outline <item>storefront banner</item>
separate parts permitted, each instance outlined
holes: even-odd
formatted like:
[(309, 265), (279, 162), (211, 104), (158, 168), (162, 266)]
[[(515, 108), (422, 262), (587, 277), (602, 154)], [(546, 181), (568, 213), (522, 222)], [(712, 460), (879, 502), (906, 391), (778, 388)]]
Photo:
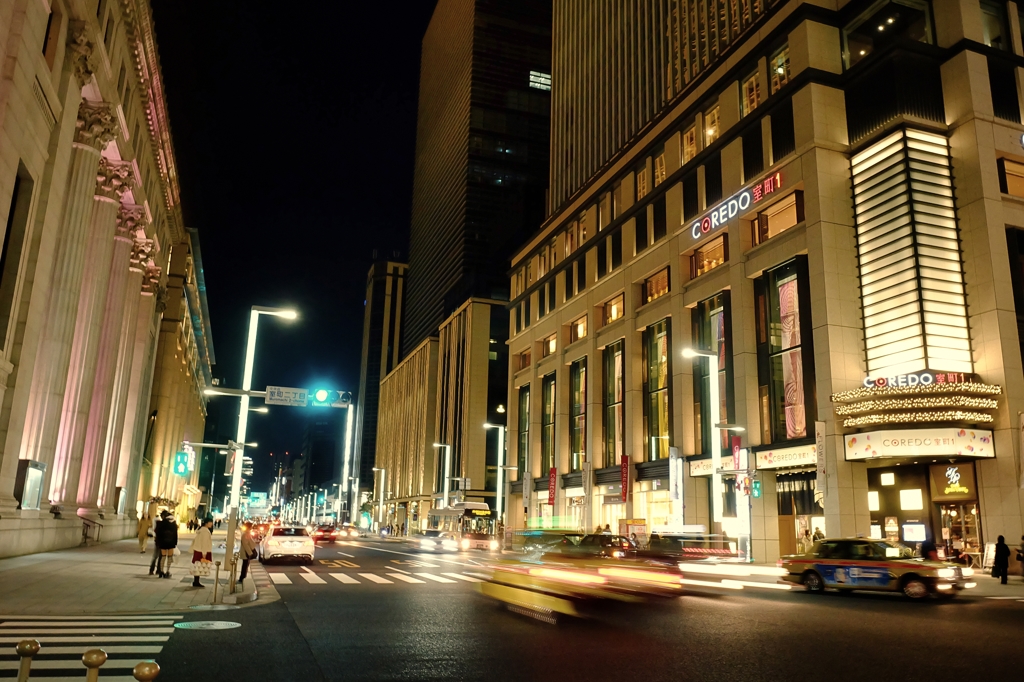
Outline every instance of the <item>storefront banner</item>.
[(827, 493), (827, 470), (826, 447), (826, 436), (825, 423), (821, 421), (815, 421), (815, 429), (816, 483), (815, 501), (824, 507), (823, 501)]
[(678, 447), (669, 447), (669, 479), (670, 499), (673, 501), (678, 501), (682, 499), (682, 468), (679, 466), (681, 459), (680, 451)]
[(555, 505), (555, 500), (557, 484), (557, 469), (553, 467), (549, 470), (548, 493), (548, 505)]
[(621, 482), (622, 490), (621, 495), (623, 503), (627, 502), (629, 486), (629, 455), (623, 455), (620, 462), (621, 470)]
[(528, 519), (534, 484), (532, 476), (528, 476), (523, 479), (522, 494), (524, 513), (524, 519)]
[(593, 463), (589, 460), (583, 461), (582, 470), (582, 495), (587, 498), (591, 497), (593, 493)]
[(933, 502), (968, 501), (974, 501), (978, 499), (973, 461), (962, 464), (938, 464), (930, 466), (930, 474), (931, 496)]
[(813, 444), (801, 446), (755, 452), (755, 463), (756, 469), (776, 469), (800, 466), (817, 466), (817, 447)]
[(740, 471), (740, 461), (741, 439), (739, 436), (731, 436), (731, 444), (733, 471)]
[(689, 461), (689, 473), (691, 477), (708, 476), (714, 473), (713, 459), (710, 457), (704, 459), (692, 460)]
[(913, 430), (890, 430), (851, 434), (844, 437), (846, 459), (850, 461), (897, 457), (918, 457), (953, 456), (983, 458), (995, 457), (992, 431), (976, 429), (929, 428)]

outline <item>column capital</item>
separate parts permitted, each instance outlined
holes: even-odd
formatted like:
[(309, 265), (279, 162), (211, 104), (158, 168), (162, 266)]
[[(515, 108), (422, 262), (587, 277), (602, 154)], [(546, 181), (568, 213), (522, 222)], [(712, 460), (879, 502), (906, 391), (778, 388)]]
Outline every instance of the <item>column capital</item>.
[(147, 264), (151, 256), (154, 246), (153, 240), (135, 238), (133, 244), (130, 259), (130, 269), (134, 269), (145, 273), (147, 270)]
[(94, 49), (93, 43), (89, 41), (86, 21), (72, 20), (69, 25), (67, 37), (67, 57), (71, 65), (72, 71), (81, 89), (92, 79), (93, 71), (91, 60)]
[(96, 195), (119, 201), (124, 193), (132, 188), (134, 179), (131, 164), (124, 161), (117, 161), (101, 158), (97, 170), (97, 180)]
[(143, 227), (145, 223), (145, 210), (143, 206), (135, 204), (121, 203), (118, 212), (116, 220), (116, 236), (126, 238), (133, 238), (139, 229)]
[(75, 142), (93, 147), (101, 151), (106, 144), (115, 138), (119, 131), (119, 123), (116, 113), (109, 103), (103, 102), (91, 102), (83, 100), (79, 106), (78, 118), (76, 124)]
[(156, 295), (158, 299), (158, 308), (161, 300), (166, 301), (166, 292), (160, 284), (162, 269), (154, 265), (150, 265), (145, 268), (143, 283), (143, 291)]

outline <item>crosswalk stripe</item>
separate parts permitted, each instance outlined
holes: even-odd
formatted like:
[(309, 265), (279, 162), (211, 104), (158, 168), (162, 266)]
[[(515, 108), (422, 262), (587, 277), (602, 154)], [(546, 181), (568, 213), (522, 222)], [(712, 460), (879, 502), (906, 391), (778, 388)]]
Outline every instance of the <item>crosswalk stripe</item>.
[[(0, 628), (21, 627), (38, 627), (42, 626), (61, 627), (109, 627), (115, 624), (108, 621), (62, 621), (58, 622), (48, 621), (30, 620), (32, 621), (9, 621), (0, 623)], [(152, 620), (150, 621), (134, 621), (122, 624), (153, 626), (172, 626), (175, 620)]]
[(454, 583), (455, 581), (450, 579), (424, 572), (415, 573), (415, 575), (429, 579), (437, 582), (444, 583)]
[[(31, 679), (32, 682), (79, 682), (84, 677), (81, 675), (76, 675), (72, 677), (65, 676), (59, 677), (37, 677), (33, 675)], [(135, 682), (134, 676), (131, 675), (127, 676), (105, 676), (101, 678), (104, 682)]]
[(292, 582), (288, 575), (283, 573), (268, 573), (268, 574), (272, 581), (276, 584), (292, 584)]
[(325, 584), (327, 582), (314, 573), (302, 573), (301, 575), (308, 583), (313, 584)]
[(380, 584), (394, 584), (391, 580), (386, 579), (371, 573), (359, 573), (358, 575), (371, 581)]
[(424, 581), (414, 578), (409, 575), (398, 573), (387, 573), (388, 576), (408, 583), (412, 583), (423, 584)]
[(347, 574), (343, 573), (329, 573), (329, 575), (344, 584), (359, 584), (359, 581), (351, 577)]
[(95, 635), (118, 634), (130, 634), (134, 633), (143, 634), (168, 634), (173, 633), (174, 629), (173, 627), (164, 628), (160, 627), (152, 628), (139, 628), (135, 629), (129, 628), (74, 629), (27, 628), (19, 630), (19, 634), (84, 634)]
[[(79, 659), (67, 659), (47, 660), (33, 660), (32, 665), (32, 670), (53, 670), (66, 669), (79, 670), (85, 667)], [(124, 668), (131, 669), (143, 659), (120, 659), (108, 658), (103, 665), (103, 669), (107, 670), (115, 668)], [(20, 665), (20, 661), (0, 661), (0, 670), (17, 670)]]
[[(88, 634), (76, 635), (72, 634), (67, 636), (46, 636), (32, 637), (41, 643), (67, 643), (83, 641), (94, 641), (94, 637)], [(170, 638), (167, 636), (159, 636), (145, 635), (136, 637), (128, 636), (118, 636), (104, 637), (103, 642), (165, 642)], [(0, 643), (5, 644), (15, 644), (26, 638), (22, 636), (15, 637), (0, 637)]]
[[(157, 654), (162, 650), (162, 646), (152, 646), (112, 645), (103, 644), (102, 649), (108, 654)], [(85, 650), (81, 645), (76, 646), (49, 646), (40, 650), (48, 654), (56, 655), (61, 654), (68, 654), (80, 656)], [(13, 652), (9, 654), (2, 652), (0, 656), (8, 655), (13, 656), (18, 655)]]
[(477, 578), (470, 576), (452, 572), (446, 572), (441, 574), (447, 576), (461, 580), (478, 583), (483, 581)]
[[(158, 619), (174, 619), (179, 620), (183, 617), (179, 615), (141, 616), (112, 616), (94, 615), (84, 616), (80, 615), (76, 616), (32, 616), (31, 618), (50, 621), (70, 621), (86, 619), (93, 620), (136, 621)], [(24, 615), (0, 615), (0, 620), (26, 618)]]

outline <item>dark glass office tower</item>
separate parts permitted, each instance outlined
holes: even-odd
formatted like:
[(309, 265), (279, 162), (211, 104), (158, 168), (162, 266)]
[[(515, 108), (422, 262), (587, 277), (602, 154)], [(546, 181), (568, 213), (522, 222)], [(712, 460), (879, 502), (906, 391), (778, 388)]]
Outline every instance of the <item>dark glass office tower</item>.
[(409, 260), (408, 287), (402, 344), (403, 357), (438, 329), (439, 324), (470, 296), (507, 300), (509, 256), (544, 220), (548, 170), (552, 11), (550, 0), (439, 0), (423, 41)]

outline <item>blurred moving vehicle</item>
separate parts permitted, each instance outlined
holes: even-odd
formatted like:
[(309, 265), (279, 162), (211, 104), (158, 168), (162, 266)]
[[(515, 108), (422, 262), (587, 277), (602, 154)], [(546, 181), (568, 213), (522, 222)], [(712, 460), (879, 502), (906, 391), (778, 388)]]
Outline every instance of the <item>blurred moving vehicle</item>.
[(360, 530), (357, 526), (349, 523), (342, 524), (339, 534), (339, 537), (343, 539), (347, 537), (353, 539), (361, 537), (365, 537), (365, 532)]
[(561, 543), (552, 547), (550, 551), (577, 557), (627, 559), (637, 558), (637, 546), (630, 538), (621, 535), (601, 534), (589, 534), (576, 538), (567, 535)]
[(311, 534), (314, 542), (320, 542), (335, 543), (341, 533), (338, 528), (332, 524), (323, 524), (316, 527)]
[(881, 540), (855, 538), (851, 539), (824, 539), (815, 544), (809, 552), (784, 556), (777, 564), (788, 572), (781, 580), (802, 586), (809, 592), (822, 592), (826, 589), (847, 590), (898, 591), (913, 599), (920, 599), (933, 594), (950, 598), (962, 590), (975, 587), (976, 583), (966, 580), (973, 577), (974, 569), (915, 556), (913, 550), (899, 543)]
[(309, 532), (303, 527), (275, 527), (262, 541), (259, 546), (260, 561), (265, 563), (275, 559), (298, 559), (307, 564), (313, 564), (315, 552), (315, 543)]
[(460, 502), (449, 507), (429, 510), (427, 527), (419, 541), (420, 549), (431, 551), (439, 550), (450, 551), (477, 549), (496, 551), (500, 550), (500, 542), (496, 534), (496, 520), (493, 512), (486, 503), (472, 502)]

